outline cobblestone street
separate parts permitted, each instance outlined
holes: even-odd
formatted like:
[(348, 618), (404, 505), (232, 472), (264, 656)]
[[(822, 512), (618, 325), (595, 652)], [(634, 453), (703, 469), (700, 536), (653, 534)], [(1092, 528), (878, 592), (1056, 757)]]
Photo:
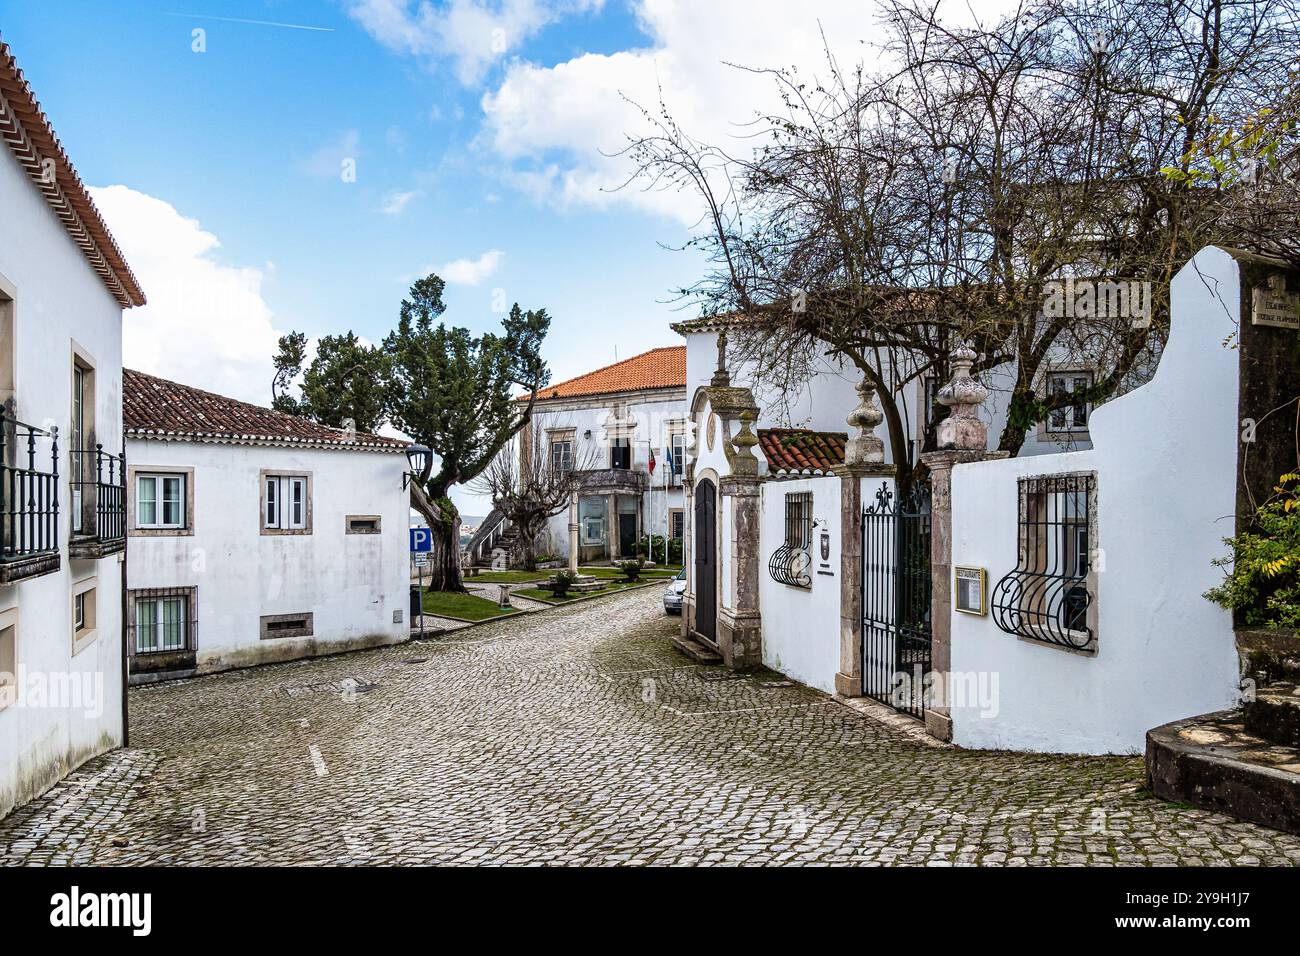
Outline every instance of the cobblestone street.
[(128, 864), (583, 864), (1300, 864), (1300, 838), (1153, 800), (1143, 792), (1141, 760), (969, 752), (927, 745), (825, 696), (765, 674), (737, 677), (719, 668), (694, 665), (668, 646), (676, 620), (664, 618), (655, 588), (453, 633), (429, 642), (134, 689), (131, 697), (132, 747), (92, 761), (42, 798), (0, 822), (0, 862)]

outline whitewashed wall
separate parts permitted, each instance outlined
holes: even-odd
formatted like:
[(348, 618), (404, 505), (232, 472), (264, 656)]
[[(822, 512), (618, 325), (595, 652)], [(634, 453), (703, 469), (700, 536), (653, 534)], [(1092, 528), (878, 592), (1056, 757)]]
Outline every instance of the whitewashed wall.
[[(8, 149), (0, 148), (0, 279), (15, 292), (15, 415), (21, 420), (42, 427), (57, 426), (60, 433), (60, 526), (61, 570), (0, 589), (0, 613), (17, 609), (17, 661), (29, 679), (71, 680), (100, 698), (89, 707), (14, 705), (0, 711), (0, 814), (35, 796), (85, 760), (122, 743), (121, 684), (120, 555), (94, 561), (69, 561), (67, 553), (69, 485), (68, 439), (70, 435), (73, 343), (95, 362), (95, 414), (97, 436), (108, 451), (120, 452), (122, 311)], [(72, 655), (72, 584), (96, 577), (97, 639)], [(38, 441), (39, 467), (49, 468), (49, 443)]]
[[(398, 642), (409, 637), (409, 493), (401, 489), (407, 459), (401, 453), (307, 449), (130, 439), (127, 452), (131, 468), (142, 472), (153, 466), (194, 467), (194, 534), (183, 536), (131, 536), (129, 543), (128, 588), (196, 587), (199, 671), (209, 671)], [(264, 469), (312, 475), (312, 533), (308, 535), (262, 535), (260, 471)], [(314, 636), (260, 640), (260, 616), (313, 612)], [(345, 534), (346, 515), (381, 515), (381, 534)]]
[(1221, 538), (1232, 534), (1235, 507), (1238, 371), (1237, 353), (1223, 346), (1240, 321), (1238, 264), (1220, 249), (1206, 248), (1181, 270), (1172, 285), (1172, 332), (1154, 380), (1092, 413), (1093, 450), (956, 466), (953, 476), (953, 564), (986, 567), (991, 591), (999, 578), (1017, 566), (1017, 479), (1022, 476), (1081, 471), (1097, 473), (1097, 654), (1089, 657), (1002, 633), (991, 618), (952, 614), (952, 666), (955, 673), (995, 675), (998, 688), (995, 714), (978, 704), (953, 707), (954, 741), (965, 747), (1088, 753), (1140, 752), (1147, 729), (1175, 719), (1231, 707), (1236, 699), (1237, 665), (1230, 614), (1200, 596), (1223, 577), (1209, 562), (1225, 553)]
[[(645, 397), (638, 399), (633, 396), (627, 398), (627, 411), (637, 421), (632, 440), (632, 470), (647, 473), (649, 450), (653, 446), (657, 464), (655, 472), (649, 476), (650, 489), (643, 495), (641, 509), (643, 534), (667, 535), (669, 510), (684, 508), (684, 493), (681, 482), (664, 487), (668, 464), (664, 457), (664, 450), (669, 444), (669, 423), (686, 421), (687, 411), (684, 396), (675, 393), (671, 398)], [(582, 463), (586, 454), (595, 456), (594, 468), (608, 468), (609, 454), (604, 428), (613, 403), (619, 396), (602, 395), (586, 401), (578, 399), (539, 403), (534, 413), (534, 420), (543, 431), (550, 429), (573, 428), (575, 433), (575, 462)], [(543, 546), (559, 557), (567, 558), (569, 548), (568, 513), (567, 509), (548, 520)], [(544, 444), (534, 453), (549, 456), (549, 448)], [(590, 439), (583, 437), (588, 430), (592, 433)]]
[[(760, 610), (762, 615), (764, 664), (803, 683), (834, 694), (834, 677), (839, 668), (840, 590), (840, 479), (833, 476), (807, 479), (768, 481), (761, 486), (760, 543)], [(807, 590), (777, 583), (768, 572), (767, 561), (783, 542), (785, 531), (785, 494), (807, 492), (813, 493), (812, 565), (809, 570), (812, 586)], [(830, 534), (830, 555), (825, 562), (831, 574), (823, 574), (820, 543), (823, 530)]]

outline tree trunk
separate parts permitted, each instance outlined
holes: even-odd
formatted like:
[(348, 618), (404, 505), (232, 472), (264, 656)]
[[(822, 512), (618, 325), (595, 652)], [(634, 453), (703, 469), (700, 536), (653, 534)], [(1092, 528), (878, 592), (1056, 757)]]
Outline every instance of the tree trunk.
[(459, 547), (459, 515), (454, 515), (449, 520), (437, 503), (431, 500), (417, 483), (412, 482), (410, 489), (410, 505), (425, 518), (432, 532), (432, 546), (429, 569), (431, 576), (429, 590), (465, 592), (461, 573)]

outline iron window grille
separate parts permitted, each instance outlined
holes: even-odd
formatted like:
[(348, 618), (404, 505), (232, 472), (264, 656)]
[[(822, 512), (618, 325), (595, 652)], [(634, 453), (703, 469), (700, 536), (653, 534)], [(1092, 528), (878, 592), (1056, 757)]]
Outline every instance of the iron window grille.
[(132, 589), (130, 593), (134, 611), (129, 629), (131, 656), (144, 657), (152, 655), (193, 652), (197, 650), (197, 628), (196, 611), (192, 587)]
[[(0, 561), (13, 561), (58, 552), (59, 477), (58, 472), (58, 438), (57, 427), (46, 431), (6, 415), (0, 406)], [(44, 472), (38, 466), (38, 439), (49, 441), (50, 469)], [(39, 458), (43, 464), (44, 453)]]
[(121, 542), (126, 536), (126, 514), (125, 463), (124, 454), (113, 455), (104, 451), (101, 443), (92, 448), (71, 450), (74, 522), (73, 533), (77, 537), (90, 538), (100, 542)]
[(1001, 630), (1028, 639), (1077, 650), (1094, 650), (1096, 637), (1090, 612), (1095, 584), (1091, 577), (1090, 554), (1095, 525), (1095, 474), (1064, 474), (1020, 478), (1018, 490), (1019, 553), (1017, 567), (999, 580), (992, 593), (990, 608), (995, 622)]
[(769, 561), (769, 573), (776, 582), (789, 586), (805, 589), (811, 588), (811, 577), (808, 572), (811, 565), (812, 518), (813, 496), (812, 492), (794, 492), (785, 494), (785, 534), (783, 544), (775, 550)]

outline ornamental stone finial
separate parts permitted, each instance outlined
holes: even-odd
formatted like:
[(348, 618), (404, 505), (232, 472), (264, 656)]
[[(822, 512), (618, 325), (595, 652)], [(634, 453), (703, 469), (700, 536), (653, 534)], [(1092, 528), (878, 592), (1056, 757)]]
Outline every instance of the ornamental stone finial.
[(978, 355), (967, 345), (961, 343), (949, 356), (953, 369), (952, 379), (939, 390), (937, 401), (951, 410), (949, 416), (939, 423), (937, 430), (937, 447), (941, 450), (987, 451), (987, 427), (978, 415), (978, 409), (988, 396), (988, 389), (970, 375), (971, 369)]
[(727, 333), (725, 329), (719, 333), (717, 340), (717, 367), (709, 385), (715, 387), (729, 387), (731, 383), (729, 374), (726, 364), (726, 352), (728, 341)]
[(883, 414), (875, 404), (875, 389), (865, 377), (856, 387), (861, 402), (847, 417), (846, 421), (853, 428), (857, 429), (857, 434), (848, 440), (845, 451), (845, 465), (876, 465), (884, 463), (884, 447), (882, 439), (874, 434), (874, 430), (883, 420)]

